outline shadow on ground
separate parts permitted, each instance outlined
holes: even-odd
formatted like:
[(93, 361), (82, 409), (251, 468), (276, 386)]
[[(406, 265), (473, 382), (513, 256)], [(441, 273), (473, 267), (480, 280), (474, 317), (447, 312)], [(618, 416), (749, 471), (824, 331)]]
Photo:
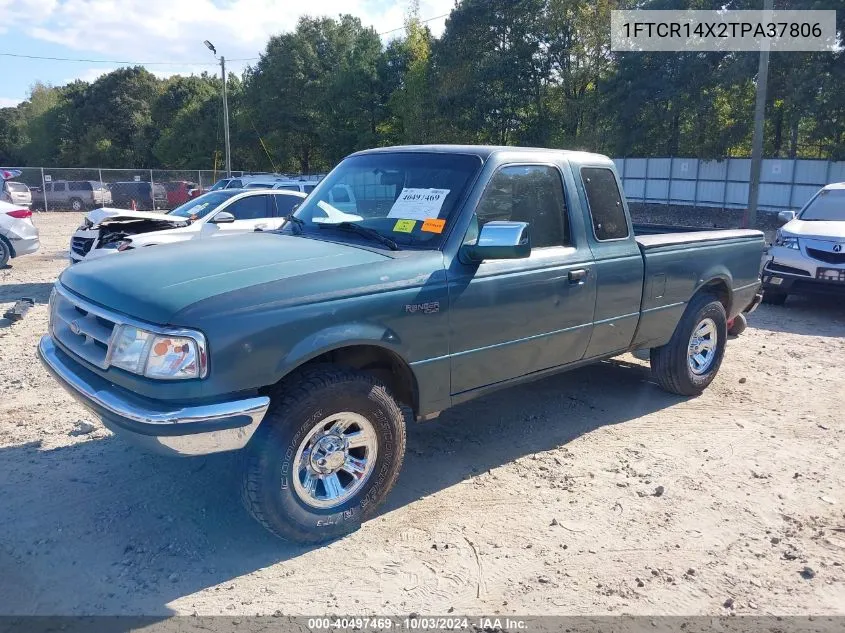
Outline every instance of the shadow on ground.
[(37, 303), (45, 304), (48, 302), (50, 293), (54, 285), (54, 282), (36, 282), (32, 283), (6, 283), (0, 284), (0, 302), (14, 302), (21, 298), (26, 297), (33, 299)]
[[(175, 460), (146, 454), (112, 436), (45, 451), (37, 443), (0, 449), (0, 500), (0, 614), (168, 614), (170, 601), (308, 553), (309, 549), (277, 540), (249, 518), (237, 499), (238, 468), (237, 455)], [(599, 427), (618, 424), (673, 405), (682, 399), (662, 392), (648, 380), (648, 369), (640, 365), (610, 361), (492, 395), (445, 412), (439, 420), (411, 426), (404, 469), (384, 511), (388, 512), (463, 481), (467, 477), (532, 453), (553, 449)], [(378, 530), (375, 521), (361, 528)]]

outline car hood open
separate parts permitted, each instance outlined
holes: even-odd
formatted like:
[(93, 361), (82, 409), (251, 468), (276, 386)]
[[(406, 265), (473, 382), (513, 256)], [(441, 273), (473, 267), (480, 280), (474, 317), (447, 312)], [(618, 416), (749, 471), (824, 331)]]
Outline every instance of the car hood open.
[(146, 219), (173, 222), (174, 226), (179, 225), (184, 225), (188, 219), (158, 212), (137, 211), (105, 207), (92, 210), (86, 216), (89, 221), (95, 226), (107, 221), (118, 221), (138, 219)]

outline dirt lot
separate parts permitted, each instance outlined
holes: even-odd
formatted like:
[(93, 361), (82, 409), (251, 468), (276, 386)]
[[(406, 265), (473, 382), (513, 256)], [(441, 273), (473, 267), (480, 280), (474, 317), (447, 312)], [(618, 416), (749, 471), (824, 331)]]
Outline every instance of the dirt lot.
[[(276, 540), (248, 518), (236, 499), (235, 459), (226, 457), (174, 460), (145, 454), (112, 436), (49, 378), (36, 359), (34, 346), (46, 327), (48, 289), (66, 263), (66, 243), (81, 214), (38, 215), (43, 242), (41, 251), (0, 272), (0, 311), (22, 295), (39, 302), (20, 324), (0, 323), (0, 614), (324, 614), (422, 613), (521, 614), (726, 614), (755, 614), (845, 614), (845, 468), (842, 415), (845, 392), (845, 305), (794, 300), (782, 308), (761, 307), (744, 336), (730, 342), (720, 377), (701, 398), (687, 399), (666, 395), (650, 382), (646, 365), (629, 357), (493, 395), (446, 412), (440, 420), (411, 427), (405, 468), (382, 514), (349, 537), (320, 548), (300, 548)], [(95, 431), (80, 434), (79, 421), (96, 422)]]

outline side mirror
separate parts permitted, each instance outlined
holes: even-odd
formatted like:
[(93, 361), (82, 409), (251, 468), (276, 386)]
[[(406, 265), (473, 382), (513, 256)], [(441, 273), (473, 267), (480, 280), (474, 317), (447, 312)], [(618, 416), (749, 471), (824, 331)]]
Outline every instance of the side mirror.
[(795, 219), (796, 215), (794, 211), (782, 211), (778, 213), (778, 220), (781, 226), (782, 226)]
[(529, 224), (524, 222), (494, 221), (487, 223), (481, 228), (477, 242), (473, 244), (468, 244), (463, 247), (467, 257), (474, 262), (480, 262), (485, 260), (526, 258), (530, 256), (531, 246), (529, 231)]
[(210, 223), (217, 224), (226, 224), (235, 222), (235, 217), (231, 213), (224, 211), (219, 211), (210, 221)]

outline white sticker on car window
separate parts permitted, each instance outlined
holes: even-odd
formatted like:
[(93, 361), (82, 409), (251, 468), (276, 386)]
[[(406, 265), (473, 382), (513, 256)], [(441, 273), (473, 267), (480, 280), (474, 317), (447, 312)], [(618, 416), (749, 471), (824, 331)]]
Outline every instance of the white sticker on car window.
[(437, 218), (444, 202), (450, 191), (446, 189), (420, 188), (404, 188), (391, 208), (387, 216), (391, 218), (410, 219), (424, 221), (430, 218)]

